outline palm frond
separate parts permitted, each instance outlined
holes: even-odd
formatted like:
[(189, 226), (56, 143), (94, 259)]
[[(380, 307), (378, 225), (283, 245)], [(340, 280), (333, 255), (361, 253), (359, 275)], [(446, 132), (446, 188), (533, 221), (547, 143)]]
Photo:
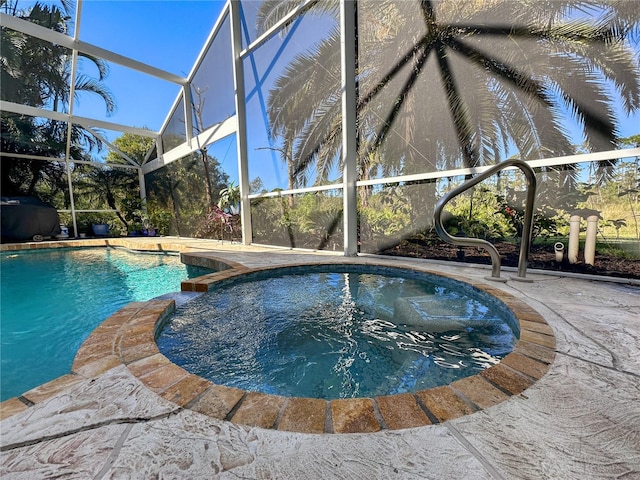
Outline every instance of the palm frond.
[(76, 98), (78, 98), (79, 94), (83, 92), (89, 92), (98, 95), (104, 100), (106, 108), (107, 115), (110, 115), (114, 113), (116, 109), (115, 99), (109, 89), (102, 82), (84, 74), (79, 74), (76, 79), (75, 88)]

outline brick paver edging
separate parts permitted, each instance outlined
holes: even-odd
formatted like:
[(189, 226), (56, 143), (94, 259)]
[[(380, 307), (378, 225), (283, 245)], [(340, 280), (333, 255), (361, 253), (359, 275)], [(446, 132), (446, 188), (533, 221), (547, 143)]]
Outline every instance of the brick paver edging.
[[(72, 372), (2, 403), (1, 418), (5, 418), (47, 399), (72, 386), (123, 364), (145, 385), (162, 397), (179, 405), (219, 419), (259, 427), (310, 433), (338, 433), (373, 432), (384, 429), (400, 429), (440, 423), (490, 407), (521, 393), (545, 375), (555, 357), (555, 338), (552, 330), (541, 315), (528, 305), (509, 294), (493, 286), (416, 267), (418, 271), (444, 276), (469, 284), (498, 298), (512, 310), (520, 324), (520, 338), (513, 351), (499, 363), (476, 375), (458, 380), (448, 385), (416, 392), (370, 398), (339, 399), (330, 401), (312, 398), (291, 398), (246, 391), (214, 384), (175, 365), (159, 351), (155, 341), (156, 330), (175, 309), (174, 300), (155, 300), (127, 305), (97, 327), (79, 349), (73, 364)], [(65, 247), (86, 246), (118, 246), (143, 250), (181, 251), (184, 263), (210, 267), (221, 271), (183, 282), (182, 291), (206, 292), (222, 280), (250, 272), (283, 267), (277, 266), (260, 269), (250, 269), (240, 264), (200, 253), (187, 253), (188, 246), (154, 241), (133, 244), (125, 239), (65, 242)], [(2, 250), (35, 248), (26, 244)], [(378, 264), (373, 260), (359, 259), (359, 264)], [(292, 268), (318, 262), (285, 266)], [(331, 263), (348, 263), (343, 259)]]
[[(159, 351), (155, 341), (156, 332), (175, 309), (174, 300), (158, 300), (129, 304), (100, 325), (80, 348), (73, 365), (73, 371), (84, 377), (95, 376), (119, 364), (125, 364), (142, 383), (162, 397), (179, 405), (221, 420), (265, 428), (310, 433), (362, 433), (390, 429), (400, 429), (440, 423), (493, 406), (521, 393), (532, 385), (546, 373), (555, 356), (555, 338), (552, 330), (541, 315), (532, 308), (508, 293), (486, 284), (470, 282), (448, 274), (448, 277), (468, 283), (495, 296), (511, 309), (520, 323), (521, 335), (513, 351), (500, 362), (478, 374), (458, 380), (448, 385), (415, 392), (371, 398), (327, 400), (311, 398), (292, 398), (247, 391), (215, 384), (193, 374), (174, 364)], [(220, 281), (252, 271), (269, 269), (233, 268), (188, 281), (183, 290), (206, 291)]]
[[(159, 351), (155, 339), (156, 332), (175, 309), (174, 300), (156, 300), (128, 304), (97, 327), (79, 349), (72, 367), (72, 372), (6, 401), (1, 404), (1, 418), (5, 418), (45, 400), (70, 387), (123, 364), (147, 387), (162, 397), (183, 407), (223, 420), (257, 427), (309, 433), (362, 433), (390, 429), (400, 429), (440, 423), (488, 408), (521, 393), (545, 375), (555, 357), (555, 337), (551, 328), (538, 312), (512, 295), (490, 285), (432, 271), (426, 268), (414, 267), (419, 271), (447, 277), (469, 284), (498, 298), (512, 310), (520, 324), (521, 335), (513, 351), (499, 363), (476, 375), (458, 380), (448, 385), (415, 392), (371, 398), (327, 400), (311, 398), (291, 398), (241, 390), (216, 384), (190, 373), (174, 364)], [(221, 271), (182, 282), (182, 291), (206, 292), (220, 281), (259, 270), (282, 269), (283, 265), (256, 269), (201, 253), (188, 253), (184, 245), (161, 245), (151, 241), (148, 245), (135, 244), (136, 249), (182, 251), (183, 262), (216, 268)], [(100, 240), (95, 245), (132, 247), (130, 242)], [(377, 261), (359, 259), (358, 264), (378, 265)], [(86, 242), (68, 242), (67, 246), (88, 246)], [(311, 262), (306, 264), (286, 265), (290, 269), (319, 262)], [(349, 263), (342, 258), (331, 263)]]

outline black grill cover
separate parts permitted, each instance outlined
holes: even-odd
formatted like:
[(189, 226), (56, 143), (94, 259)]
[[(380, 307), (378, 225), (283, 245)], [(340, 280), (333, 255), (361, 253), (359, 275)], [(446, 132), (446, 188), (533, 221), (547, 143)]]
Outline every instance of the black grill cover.
[(36, 236), (49, 237), (61, 234), (59, 217), (57, 211), (53, 206), (34, 197), (2, 197), (0, 200), (1, 238), (2, 242), (20, 241), (36, 239), (43, 240)]

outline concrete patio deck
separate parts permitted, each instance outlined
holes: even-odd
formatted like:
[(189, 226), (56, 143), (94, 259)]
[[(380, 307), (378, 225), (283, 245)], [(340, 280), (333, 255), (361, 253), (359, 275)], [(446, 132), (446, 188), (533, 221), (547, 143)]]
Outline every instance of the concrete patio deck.
[[(2, 403), (0, 475), (3, 479), (73, 478), (82, 479), (214, 478), (305, 479), (383, 478), (422, 479), (640, 479), (640, 286), (635, 282), (609, 282), (537, 273), (527, 274), (535, 283), (510, 282), (493, 286), (522, 300), (544, 317), (555, 333), (555, 357), (546, 374), (529, 388), (492, 407), (438, 424), (414, 428), (353, 434), (307, 434), (247, 426), (216, 419), (170, 402), (147, 387), (125, 366), (119, 364), (96, 376), (69, 375), (24, 394), (34, 405), (15, 399)], [(192, 240), (164, 238), (159, 240), (143, 239), (109, 240), (110, 244), (144, 249), (156, 246), (224, 259), (237, 265), (253, 267), (343, 259), (328, 253), (311, 253)], [(487, 268), (385, 257), (383, 261), (400, 267), (418, 262), (430, 270), (483, 282)]]

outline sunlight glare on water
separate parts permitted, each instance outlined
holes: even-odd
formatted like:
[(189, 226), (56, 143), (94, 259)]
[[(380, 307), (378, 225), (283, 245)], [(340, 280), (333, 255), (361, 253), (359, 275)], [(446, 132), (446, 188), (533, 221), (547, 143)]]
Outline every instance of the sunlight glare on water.
[[(188, 278), (189, 273), (177, 255), (133, 253), (122, 249), (87, 248), (83, 249), (58, 249), (2, 253), (0, 275), (1, 283), (1, 400), (21, 394), (31, 388), (70, 372), (72, 362), (80, 345), (101, 322), (126, 304), (135, 301), (144, 301), (171, 292), (180, 291), (180, 281)], [(207, 272), (189, 268), (193, 276)]]

